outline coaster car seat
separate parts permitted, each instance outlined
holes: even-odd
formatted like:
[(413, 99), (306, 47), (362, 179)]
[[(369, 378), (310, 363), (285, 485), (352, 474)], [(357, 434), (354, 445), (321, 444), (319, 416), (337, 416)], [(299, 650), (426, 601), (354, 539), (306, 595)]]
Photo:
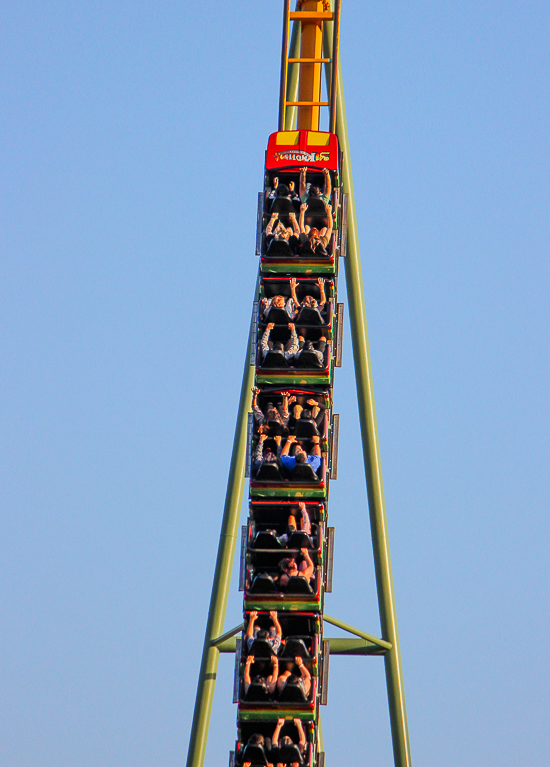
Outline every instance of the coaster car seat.
[(301, 682), (301, 679), (297, 679), (295, 682), (291, 681), (287, 681), (284, 688), (282, 690), (279, 695), (279, 702), (300, 703), (307, 703), (307, 697), (304, 692)]
[(278, 436), (276, 435), (284, 436), (288, 434), (288, 430), (280, 421), (273, 419), (267, 420), (267, 425), (269, 429), (270, 436)]
[(282, 546), (278, 539), (273, 531), (259, 531), (255, 536), (253, 544), (253, 548), (262, 549), (281, 549)]
[(294, 531), (289, 537), (287, 543), (287, 548), (292, 549), (313, 548), (312, 540), (309, 535), (302, 531)]
[(293, 256), (289, 243), (285, 240), (277, 240), (273, 239), (269, 245), (267, 249), (266, 256), (268, 257), (285, 258)]
[(285, 744), (280, 747), (276, 753), (275, 751), (273, 762), (279, 764), (292, 764), (296, 763), (303, 764), (303, 759), (298, 746), (295, 744)]
[(296, 421), (295, 428), (294, 432), (297, 438), (310, 438), (314, 436), (319, 436), (319, 432), (316, 424), (313, 419), (307, 419), (301, 418)]
[(261, 365), (262, 367), (269, 368), (289, 368), (289, 361), (285, 357), (283, 353), (279, 351), (270, 350), (266, 355)]
[(323, 217), (326, 222), (326, 213), (325, 204), (321, 197), (312, 197), (310, 196), (307, 201), (308, 206), (305, 212), (305, 217), (312, 216), (318, 216)]
[(294, 658), (298, 656), (304, 659), (309, 659), (311, 656), (307, 649), (303, 639), (296, 637), (288, 637), (280, 655), (281, 658)]
[(305, 463), (297, 463), (295, 467), (292, 472), (292, 481), (297, 482), (318, 482), (319, 479), (313, 468), (309, 462)]
[(299, 355), (294, 358), (294, 365), (298, 368), (323, 368), (323, 363), (319, 359), (318, 355), (312, 350), (303, 349)]
[(263, 746), (258, 744), (247, 744), (242, 751), (241, 755), (239, 757), (239, 764), (242, 764), (250, 762), (255, 767), (257, 765), (267, 765), (267, 757)]
[(266, 573), (258, 573), (254, 578), (252, 583), (249, 589), (249, 593), (254, 594), (263, 594), (278, 593), (279, 590), (273, 577)]
[(259, 681), (252, 680), (245, 695), (245, 700), (249, 702), (265, 702), (271, 697), (267, 688), (267, 684), (265, 680)]
[[(275, 213), (282, 214), (283, 217), (287, 218), (289, 213), (295, 213), (294, 207), (291, 199), (287, 197), (281, 196), (276, 196), (274, 197), (270, 212), (272, 216)], [(324, 207), (323, 210), (324, 213)]]
[(267, 639), (260, 639), (256, 638), (252, 643), (248, 651), (248, 655), (252, 655), (256, 658), (269, 658), (275, 654), (273, 649)]
[(285, 590), (289, 594), (296, 594), (309, 595), (313, 594), (313, 590), (307, 579), (304, 576), (299, 575), (295, 576), (290, 576)]
[[(295, 322), (296, 324), (311, 325), (317, 325), (317, 326), (325, 324), (319, 308), (317, 307), (303, 306), (300, 310)], [(269, 321), (274, 321), (270, 319)]]
[(267, 310), (264, 316), (266, 322), (278, 324), (282, 324), (287, 325), (291, 320), (289, 315), (284, 308), (276, 307), (271, 306)]
[(256, 474), (255, 481), (275, 482), (282, 481), (282, 478), (278, 464), (274, 462), (264, 462), (261, 465)]

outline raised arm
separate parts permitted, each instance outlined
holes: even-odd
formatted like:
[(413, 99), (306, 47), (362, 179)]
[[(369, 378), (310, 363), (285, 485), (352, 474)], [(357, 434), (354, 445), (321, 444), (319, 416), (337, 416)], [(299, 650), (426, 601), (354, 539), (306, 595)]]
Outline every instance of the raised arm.
[(283, 718), (278, 719), (276, 727), (273, 733), (272, 740), (272, 746), (277, 749), (279, 745), (279, 738), (280, 732), (285, 723), (285, 719)]
[(306, 738), (302, 723), (300, 719), (294, 719), (294, 723), (297, 729), (299, 737), (299, 741), (298, 745), (299, 745), (301, 751), (303, 751), (307, 744)]
[(268, 690), (270, 694), (274, 693), (276, 688), (278, 677), (278, 660), (277, 656), (273, 655), (271, 656), (272, 670), (272, 675), (268, 676), (266, 681)]
[[(323, 422), (324, 417), (325, 413), (324, 406), (322, 405), (318, 405), (318, 410), (317, 415), (313, 416), (317, 427), (320, 429)], [(322, 335), (320, 341), (326, 341), (326, 338)]]
[(270, 333), (274, 326), (274, 323), (268, 323), (267, 327), (262, 336), (261, 344), (261, 348), (264, 355), (268, 354), (269, 348), (269, 339)]
[(325, 236), (327, 239), (327, 245), (330, 240), (333, 228), (332, 207), (329, 203), (324, 206), (327, 214), (328, 222), (328, 227)]
[(299, 190), (300, 199), (306, 194), (306, 177), (307, 167), (305, 167), (300, 169)]
[(275, 198), (279, 180), (276, 176), (273, 180), (273, 188), (269, 194), (269, 199), (271, 199)]
[(260, 391), (258, 387), (255, 387), (252, 389), (253, 395), (252, 407), (254, 412), (255, 420), (260, 423), (263, 423), (264, 419), (264, 415), (257, 403), (257, 399), (259, 391)]
[(319, 308), (322, 308), (326, 302), (326, 296), (324, 287), (325, 281), (322, 277), (318, 277), (318, 283), (320, 291), (320, 297)]
[(282, 450), (281, 455), (284, 456), (288, 455), (291, 445), (296, 442), (296, 435), (289, 435), (287, 438)]
[(263, 447), (264, 443), (267, 438), (267, 434), (261, 434), (255, 451), (254, 458), (255, 462), (258, 463), (262, 461), (263, 455)]
[(274, 213), (271, 217), (271, 218), (266, 228), (266, 234), (267, 236), (271, 235), (273, 226), (278, 217), (278, 213)]
[(324, 195), (328, 197), (330, 200), (331, 190), (331, 180), (329, 172), (327, 168), (323, 169), (324, 181)]
[(304, 225), (305, 212), (307, 208), (307, 203), (302, 203), (300, 207), (300, 211), (299, 224), (300, 233), (307, 234)]
[(299, 507), (301, 514), (301, 518), (302, 522), (301, 526), (301, 530), (307, 534), (311, 534), (311, 524), (310, 520), (309, 515), (306, 509), (305, 503), (299, 502)]
[(320, 409), (319, 405), (317, 401), (312, 399), (308, 399), (310, 400), (307, 400), (307, 404), (311, 406), (312, 410), (312, 418), (315, 420), (317, 416), (320, 411)]
[(290, 279), (290, 285), (291, 297), (295, 305), (298, 306), (299, 304), (296, 291), (297, 287), (297, 279), (293, 277), (293, 278)]
[(293, 213), (289, 213), (288, 215), (290, 220), (293, 231), (293, 234), (297, 237), (299, 236), (300, 232), (300, 230), (297, 223), (295, 214)]
[(282, 408), (282, 415), (283, 425), (287, 426), (289, 415), (288, 406), (288, 402), (290, 393), (286, 391), (280, 393), (283, 397)]
[(307, 567), (303, 572), (299, 573), (308, 580), (312, 578), (315, 567), (313, 562), (309, 554), (308, 549), (304, 547), (300, 549), (301, 553), (304, 557)]
[(277, 636), (280, 640), (282, 637), (282, 628), (278, 619), (278, 615), (277, 611), (270, 611), (270, 617), (273, 622), (274, 625), (276, 630)]
[(287, 342), (287, 346), (285, 350), (288, 357), (294, 356), (297, 352), (299, 348), (299, 341), (296, 332), (294, 323), (289, 323), (288, 326), (291, 331), (291, 335), (289, 341)]
[(245, 695), (251, 683), (250, 667), (254, 661), (254, 656), (249, 655), (246, 660), (245, 668), (244, 673), (244, 683)]
[(312, 439), (313, 444), (312, 447), (311, 454), (321, 457), (321, 452), (319, 442), (319, 436), (313, 436)]
[(293, 394), (291, 397), (289, 392), (282, 392), (283, 400), (283, 414), (282, 412), (283, 426), (288, 427), (289, 416), (290, 416), (288, 407), (291, 403), (295, 402), (296, 398)]
[(296, 657), (295, 661), (299, 668), (304, 685), (304, 691), (308, 697), (311, 687), (311, 675), (309, 671), (305, 665), (301, 657)]
[(246, 636), (247, 640), (254, 638), (254, 630), (255, 622), (257, 618), (257, 611), (251, 611)]

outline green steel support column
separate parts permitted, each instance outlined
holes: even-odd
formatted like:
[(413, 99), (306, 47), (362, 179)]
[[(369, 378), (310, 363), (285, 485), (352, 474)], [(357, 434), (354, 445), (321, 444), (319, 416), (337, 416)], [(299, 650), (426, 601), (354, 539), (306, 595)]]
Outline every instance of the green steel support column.
[[(287, 85), (287, 101), (296, 101), (298, 97), (298, 86), (299, 64), (295, 63), (288, 64)], [(300, 23), (294, 20), (292, 27), (291, 39), (289, 49), (289, 58), (298, 58), (300, 51)], [(293, 130), (297, 119), (297, 107), (290, 106), (285, 109), (285, 130)]]
[[(343, 190), (349, 193), (347, 255), (344, 259), (355, 370), (371, 530), (382, 635), (392, 646), (384, 655), (395, 767), (411, 767), (409, 740), (392, 575), (375, 408), (360, 258), (358, 234), (354, 202), (350, 155), (342, 77), (339, 71), (338, 78), (336, 129), (344, 159), (343, 168)], [(332, 25), (328, 23), (324, 25), (324, 52), (326, 57), (332, 57)], [(330, 67), (326, 67), (327, 81), (330, 84)]]
[[(203, 767), (219, 657), (219, 649), (213, 645), (214, 640), (221, 638), (227, 605), (231, 577), (231, 573), (239, 530), (239, 521), (245, 483), (245, 457), (247, 437), (247, 426), (251, 400), (251, 391), (254, 381), (254, 367), (250, 365), (251, 336), (253, 327), (251, 323), (244, 368), (238, 413), (221, 530), (212, 592), (207, 624), (187, 761), (187, 767)], [(255, 300), (257, 300), (259, 279), (256, 286)]]

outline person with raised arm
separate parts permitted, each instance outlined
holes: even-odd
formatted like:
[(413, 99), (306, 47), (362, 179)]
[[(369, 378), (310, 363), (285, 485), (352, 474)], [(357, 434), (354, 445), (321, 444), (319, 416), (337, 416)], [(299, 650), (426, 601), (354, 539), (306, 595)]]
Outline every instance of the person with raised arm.
[[(289, 539), (293, 532), (294, 532), (298, 529), (296, 517), (292, 510), (288, 517), (287, 528), (285, 533), (277, 537), (282, 546), (286, 547)], [(311, 523), (309, 515), (306, 509), (306, 504), (300, 501), (299, 506), (300, 515), (299, 530), (311, 537)]]
[[(285, 719), (281, 718), (278, 721), (272, 737), (272, 749), (275, 750), (287, 745), (297, 745), (301, 756), (303, 760), (306, 753), (307, 742), (304, 729), (301, 720), (296, 717), (293, 721), (298, 733), (298, 744), (295, 743), (290, 736), (286, 735), (280, 738), (280, 733), (285, 723)], [(277, 754), (276, 751), (273, 755), (273, 759), (276, 764), (280, 764), (277, 761)], [(291, 762), (291, 767), (298, 767), (299, 762)]]
[(246, 636), (247, 648), (249, 651), (255, 639), (265, 639), (269, 644), (274, 654), (278, 653), (282, 638), (282, 628), (278, 619), (277, 611), (270, 611), (269, 615), (273, 625), (274, 631), (262, 629), (255, 625), (257, 620), (258, 614), (257, 610), (250, 613)]
[(277, 685), (278, 675), (278, 659), (276, 655), (272, 655), (270, 659), (272, 669), (272, 673), (266, 677), (261, 675), (257, 675), (253, 678), (251, 678), (250, 669), (255, 660), (253, 655), (248, 655), (245, 662), (244, 679), (244, 691), (246, 695), (251, 684), (260, 685), (264, 686), (269, 694), (272, 695), (275, 691)]
[(260, 391), (259, 386), (252, 389), (253, 395), (252, 406), (255, 420), (258, 426), (266, 425), (270, 422), (280, 425), (285, 432), (288, 432), (289, 410), (289, 404), (292, 404), (296, 398), (295, 396), (291, 397), (289, 392), (280, 392), (283, 398), (282, 407), (282, 413), (272, 402), (268, 402), (265, 408), (265, 414), (258, 405), (257, 399)]
[(298, 667), (300, 673), (299, 677), (290, 670), (285, 671), (279, 676), (276, 684), (279, 696), (289, 682), (295, 684), (301, 688), (305, 698), (308, 698), (311, 688), (311, 675), (309, 671), (306, 667), (302, 658), (298, 656), (295, 659), (295, 663)]
[(319, 229), (307, 226), (304, 222), (307, 204), (303, 203), (300, 208), (300, 215), (299, 224), (300, 232), (299, 239), (300, 247), (299, 256), (327, 256), (327, 250), (331, 237), (333, 228), (332, 213), (332, 208), (330, 204), (325, 204), (325, 209), (328, 222), (326, 233), (322, 235)]
[(331, 182), (329, 170), (325, 168), (322, 171), (324, 178), (324, 186), (322, 191), (319, 187), (306, 184), (306, 174), (310, 169), (306, 167), (300, 169), (299, 193), (301, 202), (307, 204), (310, 199), (320, 199), (326, 204), (330, 203), (331, 187)]
[(298, 299), (296, 291), (297, 286), (297, 282), (296, 278), (291, 278), (290, 283), (291, 298), (286, 305), (292, 307), (292, 316), (298, 324), (302, 310), (308, 311), (309, 319), (304, 323), (309, 325), (313, 324), (318, 325), (326, 324), (323, 315), (327, 306), (327, 301), (325, 291), (325, 280), (320, 276), (317, 281), (319, 287), (320, 297), (319, 303), (312, 295), (306, 295), (301, 302)]
[(305, 578), (308, 583), (314, 575), (315, 566), (306, 547), (302, 547), (300, 551), (302, 558), (299, 564), (295, 557), (286, 558), (280, 561), (279, 566), (281, 573), (279, 577), (279, 586), (284, 590), (288, 584), (290, 578), (299, 576)]
[[(316, 343), (316, 346), (312, 341), (305, 338), (307, 332), (305, 328), (302, 328), (298, 336), (299, 348), (295, 355), (295, 361), (298, 367), (316, 367), (321, 368), (325, 367), (325, 354), (327, 339), (323, 334)], [(314, 356), (314, 360), (302, 360), (302, 364), (298, 364), (302, 356), (302, 351), (313, 352)]]
[(269, 447), (264, 448), (264, 444), (268, 437), (267, 433), (261, 433), (254, 453), (254, 465), (255, 473), (257, 474), (264, 463), (273, 463), (278, 466), (281, 449), (281, 443), (282, 439), (280, 435), (273, 436), (273, 438), (277, 445), (277, 451), (276, 455)]
[(301, 464), (308, 463), (312, 466), (314, 472), (317, 472), (321, 464), (321, 452), (319, 444), (320, 440), (319, 436), (313, 436), (311, 440), (312, 444), (311, 453), (307, 454), (301, 446), (296, 444), (294, 456), (290, 456), (289, 453), (291, 446), (296, 443), (296, 435), (289, 435), (286, 440), (285, 445), (283, 446), (280, 458), (282, 464), (290, 473), (294, 470), (297, 463)]
[(273, 214), (266, 228), (266, 255), (280, 257), (291, 256), (296, 253), (299, 241), (300, 230), (297, 223), (295, 212), (287, 214), (291, 226), (287, 226), (278, 218), (278, 214)]
[(275, 326), (274, 323), (268, 323), (261, 340), (262, 362), (269, 352), (274, 352), (282, 356), (287, 366), (299, 349), (299, 340), (293, 323), (287, 323), (291, 333), (290, 337), (285, 346), (282, 342), (274, 342), (269, 341), (271, 332)]
[[(287, 213), (293, 211), (293, 202), (300, 204), (300, 197), (296, 194), (294, 181), (289, 181), (288, 185), (279, 182), (279, 177), (273, 178), (273, 188), (269, 193), (268, 198), (271, 202), (270, 213)], [(287, 203), (290, 202), (290, 207)]]
[(297, 403), (294, 407), (293, 415), (295, 420), (291, 430), (296, 433), (300, 432), (300, 425), (305, 423), (310, 424), (315, 434), (319, 434), (323, 423), (325, 413), (324, 409), (315, 399), (311, 398), (305, 402), (310, 407), (306, 408)]

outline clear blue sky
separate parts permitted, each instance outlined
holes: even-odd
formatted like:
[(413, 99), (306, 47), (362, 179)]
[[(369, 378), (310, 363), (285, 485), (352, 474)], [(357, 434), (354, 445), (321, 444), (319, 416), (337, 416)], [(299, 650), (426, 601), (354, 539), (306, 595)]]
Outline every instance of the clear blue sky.
[[(267, 136), (276, 129), (282, 2), (36, 2), (21, 0), (0, 10), (2, 416), (0, 766), (7, 767), (174, 767), (185, 760), (228, 468), (257, 262), (254, 253), (255, 209)], [(547, 767), (549, 748), (548, 704), (549, 399), (549, 5), (505, 0), (455, 3), (342, 0), (341, 47), (381, 449), (413, 761), (424, 767)], [(336, 528), (335, 592), (326, 599), (326, 611), (376, 634), (379, 628), (357, 422), (351, 344), (346, 336), (344, 366), (336, 377), (335, 410), (341, 414), (340, 477), (331, 487), (330, 521)], [(381, 659), (334, 659), (323, 725), (328, 764), (391, 766), (389, 727)], [(207, 766), (225, 765), (235, 737), (231, 657), (222, 656)], [(243, 598), (234, 581), (226, 626), (239, 623)]]

